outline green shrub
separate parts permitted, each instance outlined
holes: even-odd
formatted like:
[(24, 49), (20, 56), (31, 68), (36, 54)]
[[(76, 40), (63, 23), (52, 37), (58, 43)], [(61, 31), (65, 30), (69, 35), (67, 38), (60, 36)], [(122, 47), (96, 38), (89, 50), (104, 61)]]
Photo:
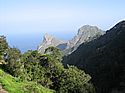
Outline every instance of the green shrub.
[(0, 82), (3, 88), (10, 93), (54, 93), (54, 91), (49, 89), (45, 88), (42, 86), (34, 82), (22, 82), (17, 78), (13, 77), (10, 75), (6, 73), (1, 70), (0, 71)]

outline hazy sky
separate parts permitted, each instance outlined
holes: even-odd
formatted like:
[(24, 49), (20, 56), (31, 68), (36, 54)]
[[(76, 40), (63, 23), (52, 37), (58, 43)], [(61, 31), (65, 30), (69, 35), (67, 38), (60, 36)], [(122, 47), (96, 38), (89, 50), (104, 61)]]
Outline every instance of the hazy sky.
[(125, 0), (0, 0), (0, 35), (3, 34), (6, 36), (11, 46), (15, 46), (19, 48), (24, 51), (28, 49), (34, 49), (41, 42), (42, 38), (42, 37), (46, 32), (51, 34), (61, 39), (66, 39), (64, 40), (70, 39), (73, 35), (77, 33), (78, 28), (86, 24), (93, 25), (97, 26), (103, 30), (107, 30), (108, 29), (121, 20), (125, 19)]

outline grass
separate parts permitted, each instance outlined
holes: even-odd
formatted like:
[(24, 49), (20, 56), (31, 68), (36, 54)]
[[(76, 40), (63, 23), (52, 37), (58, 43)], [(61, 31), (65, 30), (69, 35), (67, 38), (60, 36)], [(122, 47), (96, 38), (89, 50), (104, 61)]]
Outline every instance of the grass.
[(23, 82), (19, 81), (19, 79), (12, 76), (6, 73), (0, 69), (0, 83), (3, 88), (7, 91), (9, 92), (7, 93), (54, 93), (54, 91), (49, 89), (45, 88), (42, 86), (33, 82)]

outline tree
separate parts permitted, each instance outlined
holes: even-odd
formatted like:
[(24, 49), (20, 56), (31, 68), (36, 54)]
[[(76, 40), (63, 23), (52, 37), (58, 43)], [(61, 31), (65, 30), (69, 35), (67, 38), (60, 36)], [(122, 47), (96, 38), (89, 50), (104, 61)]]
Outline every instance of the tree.
[(61, 78), (60, 83), (60, 87), (58, 91), (60, 92), (58, 93), (94, 93), (95, 91), (93, 85), (89, 83), (89, 82), (91, 78), (88, 74), (85, 74), (85, 72), (81, 70), (80, 70), (76, 67), (72, 66), (68, 66), (68, 69), (65, 69), (63, 73), (62, 72), (62, 77), (64, 78)]
[(5, 52), (8, 48), (8, 43), (6, 41), (6, 37), (2, 36), (0, 36), (0, 61), (3, 57)]
[(54, 47), (50, 47), (46, 49), (45, 52), (46, 55), (44, 55), (45, 60), (41, 61), (43, 68), (45, 65), (47, 72), (47, 76), (52, 82), (52, 86), (51, 84), (50, 88), (55, 90), (59, 93), (94, 93), (95, 91), (93, 85), (90, 83), (89, 82), (91, 78), (88, 74), (85, 74), (85, 72), (81, 70), (80, 70), (76, 67), (72, 66), (68, 66), (68, 67), (66, 70), (63, 66), (61, 62), (61, 55), (62, 57), (60, 50)]
[(39, 64), (39, 59), (38, 58), (40, 54), (36, 51), (35, 51), (30, 50), (26, 52), (22, 55), (21, 60), (22, 65), (23, 65), (25, 75), (24, 79), (25, 77), (25, 80), (32, 81), (37, 81), (38, 78), (39, 80), (40, 75), (42, 75), (41, 71), (42, 73), (42, 70)]
[(64, 68), (62, 64), (62, 63), (57, 60), (55, 60), (51, 55), (45, 54), (41, 54), (43, 55), (39, 56), (39, 58), (38, 58), (40, 62), (39, 61), (39, 65), (43, 68), (41, 69), (44, 69), (44, 77), (45, 79), (44, 86), (46, 86), (46, 87), (54, 89), (56, 87), (55, 82), (56, 81), (55, 78), (57, 78), (61, 72)]
[(63, 56), (61, 51), (59, 51), (61, 50), (55, 47), (51, 46), (52, 47), (48, 47), (47, 50), (46, 48), (44, 54), (49, 54), (50, 55), (55, 59), (61, 61), (62, 60), (62, 56)]
[(17, 48), (9, 48), (7, 52), (7, 57), (6, 62), (7, 60), (6, 69), (7, 71), (14, 76), (16, 76), (20, 75), (22, 69), (21, 68), (22, 65), (20, 61), (21, 55), (20, 49), (19, 51)]
[(91, 83), (89, 83), (89, 82), (91, 78), (89, 75), (85, 74), (85, 72), (73, 66), (69, 66), (67, 67), (69, 68), (65, 69), (61, 62), (61, 54), (59, 50), (55, 48), (51, 47), (46, 50), (46, 54), (41, 54), (37, 52), (39, 51), (34, 51), (30, 50), (26, 52), (23, 54), (21, 54), (19, 50), (15, 48), (12, 48), (8, 49), (7, 54), (7, 62), (6, 67), (8, 72), (12, 75), (20, 78), (20, 80), (25, 81), (33, 81), (42, 85), (43, 86), (57, 91), (57, 93), (94, 93), (94, 89)]

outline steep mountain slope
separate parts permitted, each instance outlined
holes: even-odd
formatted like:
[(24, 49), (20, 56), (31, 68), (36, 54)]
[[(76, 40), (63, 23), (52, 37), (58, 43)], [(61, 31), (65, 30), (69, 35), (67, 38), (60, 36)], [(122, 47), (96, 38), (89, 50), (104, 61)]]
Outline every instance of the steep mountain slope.
[(68, 64), (75, 65), (82, 69), (83, 69), (93, 77), (93, 82), (97, 87), (97, 89), (98, 93), (125, 93), (125, 72), (125, 21), (122, 21), (117, 24), (112, 28), (106, 32), (107, 33), (97, 39), (93, 40), (92, 41), (85, 44), (80, 45), (76, 51), (75, 51), (70, 55), (64, 58), (64, 64)]
[(78, 31), (77, 35), (73, 37), (74, 38), (66, 42), (63, 41), (55, 38), (56, 37), (50, 36), (52, 35), (45, 34), (43, 42), (42, 42), (38, 48), (38, 51), (43, 53), (46, 48), (50, 46), (58, 47), (59, 49), (63, 50), (64, 54), (69, 54), (73, 52), (75, 50), (76, 50), (79, 45), (83, 43), (88, 42), (94, 39), (99, 37), (100, 36), (104, 34), (104, 32), (95, 26), (92, 26), (86, 25), (82, 27), (81, 27)]

